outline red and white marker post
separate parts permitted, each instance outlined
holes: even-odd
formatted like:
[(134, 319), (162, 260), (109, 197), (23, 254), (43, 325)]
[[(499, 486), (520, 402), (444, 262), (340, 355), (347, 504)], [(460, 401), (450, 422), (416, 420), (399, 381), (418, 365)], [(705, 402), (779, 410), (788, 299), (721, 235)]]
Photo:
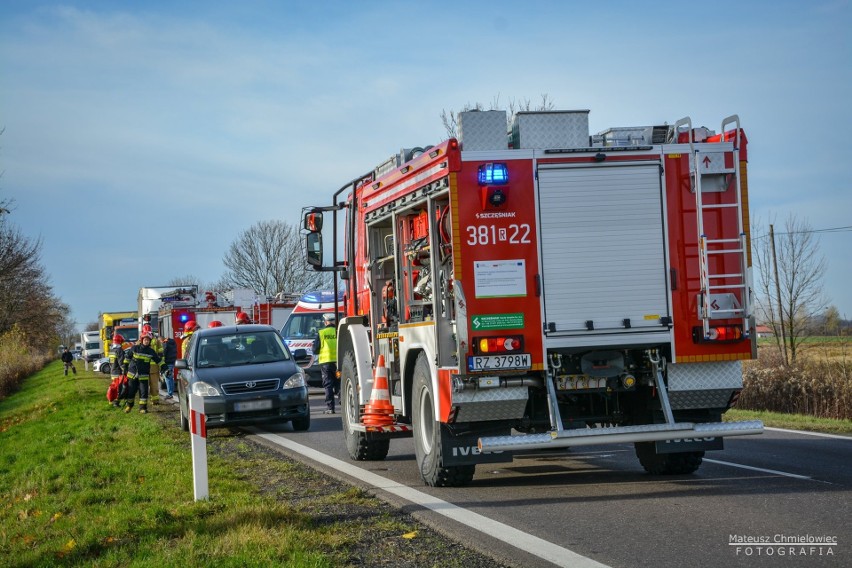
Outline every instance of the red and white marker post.
[(207, 458), (206, 447), (206, 416), (204, 412), (204, 398), (198, 395), (190, 394), (189, 399), (189, 410), (193, 472), (194, 497), (196, 501), (209, 499)]

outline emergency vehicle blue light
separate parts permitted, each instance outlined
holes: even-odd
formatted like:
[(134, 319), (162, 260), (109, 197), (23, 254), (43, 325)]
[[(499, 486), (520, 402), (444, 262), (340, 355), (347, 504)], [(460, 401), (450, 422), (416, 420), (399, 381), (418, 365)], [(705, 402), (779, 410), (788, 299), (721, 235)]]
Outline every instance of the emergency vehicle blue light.
[(189, 319), (189, 314), (185, 313), (181, 313), (179, 317), (179, 321), (182, 323), (186, 323)]
[(478, 173), (478, 181), (480, 185), (503, 185), (508, 183), (508, 170), (506, 164), (500, 163), (488, 163), (479, 166)]

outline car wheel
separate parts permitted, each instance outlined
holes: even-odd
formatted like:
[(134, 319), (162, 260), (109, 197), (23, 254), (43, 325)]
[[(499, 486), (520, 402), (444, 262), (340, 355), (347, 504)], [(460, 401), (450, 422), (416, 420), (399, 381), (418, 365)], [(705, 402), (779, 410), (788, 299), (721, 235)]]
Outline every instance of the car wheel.
[(111, 369), (110, 365), (102, 365), (100, 369), (103, 374), (108, 375), (111, 373)]
[(352, 352), (347, 352), (344, 356), (343, 363), (341, 367), (341, 406), (343, 430), (348, 453), (353, 460), (360, 461), (374, 461), (386, 459), (389, 450), (390, 438), (368, 440), (365, 432), (352, 429), (353, 424), (360, 424), (360, 406), (358, 402), (358, 385), (355, 356)]
[(300, 432), (307, 431), (310, 427), (311, 420), (309, 411), (308, 414), (304, 417), (291, 420), (291, 423), (294, 431)]

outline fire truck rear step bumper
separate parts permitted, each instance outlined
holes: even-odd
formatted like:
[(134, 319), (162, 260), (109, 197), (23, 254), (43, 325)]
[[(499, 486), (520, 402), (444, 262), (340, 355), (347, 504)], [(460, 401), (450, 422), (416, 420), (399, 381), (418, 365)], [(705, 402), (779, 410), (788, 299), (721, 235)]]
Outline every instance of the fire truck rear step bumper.
[(703, 438), (754, 435), (763, 433), (763, 421), (749, 421), (712, 423), (681, 423), (563, 430), (540, 434), (531, 434), (507, 436), (481, 437), (478, 443), (479, 449), (483, 452), (529, 450), (616, 443), (624, 443), (671, 440), (689, 438)]

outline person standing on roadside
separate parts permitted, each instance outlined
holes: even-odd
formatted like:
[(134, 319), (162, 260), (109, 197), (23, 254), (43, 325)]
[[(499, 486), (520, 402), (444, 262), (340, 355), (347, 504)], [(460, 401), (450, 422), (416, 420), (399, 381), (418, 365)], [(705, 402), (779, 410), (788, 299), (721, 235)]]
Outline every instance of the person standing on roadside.
[(165, 396), (165, 400), (173, 399), (175, 383), (174, 378), (174, 365), (177, 358), (177, 345), (175, 341), (172, 337), (168, 337), (163, 343), (163, 359), (166, 366), (165, 379), (167, 395)]
[(248, 314), (242, 311), (238, 311), (235, 317), (235, 325), (243, 325), (252, 323), (251, 319)]
[(65, 347), (61, 356), (61, 360), (63, 361), (64, 365), (64, 375), (67, 376), (69, 368), (72, 370), (74, 375), (76, 375), (76, 369), (73, 364), (74, 356), (69, 350), (68, 347)]
[(129, 383), (128, 405), (124, 408), (126, 414), (132, 410), (137, 390), (139, 394), (139, 412), (143, 414), (147, 413), (147, 404), (149, 395), (151, 370), (152, 365), (161, 366), (163, 371), (166, 365), (161, 363), (161, 358), (151, 346), (152, 332), (143, 332), (139, 343), (135, 345), (125, 352), (123, 361)]
[(325, 400), (327, 407), (325, 414), (335, 414), (335, 399), (339, 391), (339, 381), (337, 377), (336, 356), (336, 318), (334, 313), (327, 313), (323, 315), (324, 327), (319, 332), (314, 344), (314, 353), (317, 353), (322, 379), (322, 383), (325, 390)]

